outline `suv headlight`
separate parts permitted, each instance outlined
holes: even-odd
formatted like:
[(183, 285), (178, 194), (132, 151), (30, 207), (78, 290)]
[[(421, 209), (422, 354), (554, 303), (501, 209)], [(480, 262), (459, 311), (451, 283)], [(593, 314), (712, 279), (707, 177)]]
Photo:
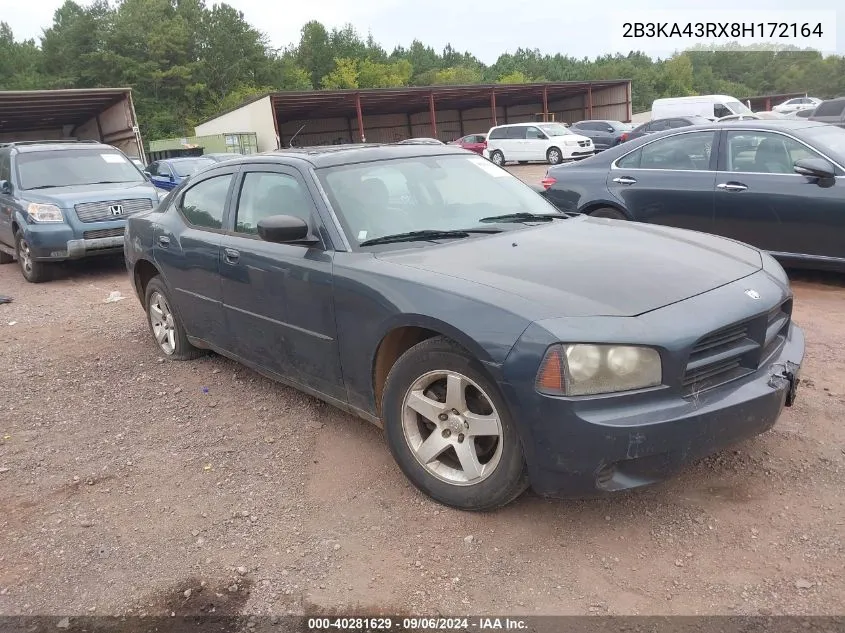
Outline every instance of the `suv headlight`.
[(30, 203), (27, 207), (27, 212), (31, 220), (38, 223), (60, 223), (65, 221), (61, 209), (57, 206), (52, 204)]
[(564, 143), (568, 146), (577, 146), (579, 142), (577, 139), (566, 139)]
[(627, 391), (657, 386), (662, 383), (662, 365), (659, 353), (655, 349), (641, 346), (577, 344), (558, 344), (550, 347), (545, 354), (536, 377), (536, 387), (539, 392), (551, 395), (568, 396), (594, 395)]

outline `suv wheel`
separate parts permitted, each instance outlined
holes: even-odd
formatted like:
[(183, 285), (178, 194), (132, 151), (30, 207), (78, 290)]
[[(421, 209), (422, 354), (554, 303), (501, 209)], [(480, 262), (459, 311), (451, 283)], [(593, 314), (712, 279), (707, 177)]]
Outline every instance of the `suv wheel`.
[(35, 283), (39, 283), (47, 280), (50, 271), (48, 263), (34, 261), (30, 245), (21, 231), (18, 231), (15, 236), (16, 257), (23, 276), (28, 282)]
[(391, 452), (403, 472), (418, 489), (442, 504), (465, 510), (489, 510), (505, 505), (520, 495), (529, 486), (521, 443), (513, 421), (494, 382), (487, 377), (480, 364), (460, 346), (442, 336), (420, 342), (400, 357), (388, 375), (383, 398), (383, 415), (385, 431)]

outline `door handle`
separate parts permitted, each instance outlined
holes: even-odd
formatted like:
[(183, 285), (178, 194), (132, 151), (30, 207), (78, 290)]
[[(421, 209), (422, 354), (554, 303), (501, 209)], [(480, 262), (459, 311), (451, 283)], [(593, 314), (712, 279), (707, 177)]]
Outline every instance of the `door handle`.
[(613, 179), (613, 182), (620, 184), (626, 184), (624, 185), (634, 184), (637, 182), (634, 178), (626, 176), (618, 177)]
[(727, 191), (732, 191), (737, 192), (746, 190), (748, 186), (738, 183), (722, 183), (717, 185), (717, 188)]
[(238, 262), (239, 258), (239, 251), (229, 248), (224, 249), (225, 258), (228, 263), (234, 264)]
[(167, 248), (170, 244), (170, 238), (166, 236), (163, 235), (158, 237), (158, 241), (159, 243), (162, 247)]

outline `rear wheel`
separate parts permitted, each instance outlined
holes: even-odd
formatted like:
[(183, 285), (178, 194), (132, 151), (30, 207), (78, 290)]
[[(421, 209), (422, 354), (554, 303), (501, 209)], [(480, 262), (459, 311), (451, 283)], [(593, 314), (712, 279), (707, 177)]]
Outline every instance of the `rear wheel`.
[(45, 281), (49, 278), (50, 268), (48, 263), (35, 261), (30, 245), (23, 233), (19, 230), (15, 236), (16, 257), (23, 277), (29, 282), (34, 283), (40, 283)]
[(562, 162), (562, 154), (559, 148), (555, 147), (551, 147), (547, 152), (547, 159), (548, 163), (552, 165), (556, 165)]
[(595, 217), (607, 218), (619, 220), (626, 220), (628, 219), (625, 214), (617, 209), (612, 208), (608, 207), (602, 207), (588, 214)]
[(155, 277), (148, 282), (145, 294), (145, 302), (149, 326), (157, 344), (166, 357), (176, 360), (190, 360), (202, 356), (205, 352), (193, 346), (188, 340), (183, 324), (173, 309), (165, 287), (160, 278)]
[(490, 160), (494, 163), (499, 166), (504, 165), (505, 160), (502, 151), (496, 150), (490, 154)]
[(442, 504), (465, 510), (489, 510), (505, 505), (520, 495), (528, 485), (521, 442), (513, 422), (495, 384), (487, 378), (479, 363), (460, 346), (441, 336), (419, 343), (400, 357), (388, 375), (383, 398), (383, 416), (386, 435), (391, 452), (403, 472), (418, 489)]

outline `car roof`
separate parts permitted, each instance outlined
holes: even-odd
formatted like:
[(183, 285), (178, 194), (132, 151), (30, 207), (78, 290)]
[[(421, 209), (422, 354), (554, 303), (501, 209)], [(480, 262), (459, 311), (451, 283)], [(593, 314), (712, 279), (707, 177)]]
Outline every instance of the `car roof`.
[(523, 122), (504, 124), (498, 125), (493, 127), (508, 127), (531, 126), (536, 126), (546, 124), (551, 124), (558, 123), (562, 125), (564, 124), (558, 121), (539, 121), (535, 122)]
[(177, 162), (190, 160), (194, 160), (206, 158), (206, 156), (185, 156), (183, 157), (178, 157), (163, 159), (158, 162)]
[(454, 145), (404, 144), (373, 144), (354, 144), (288, 148), (237, 158), (226, 162), (227, 165), (242, 163), (276, 163), (279, 158), (297, 159), (309, 163), (316, 168), (330, 167), (348, 164), (407, 158), (448, 155), (469, 156), (468, 152)]

